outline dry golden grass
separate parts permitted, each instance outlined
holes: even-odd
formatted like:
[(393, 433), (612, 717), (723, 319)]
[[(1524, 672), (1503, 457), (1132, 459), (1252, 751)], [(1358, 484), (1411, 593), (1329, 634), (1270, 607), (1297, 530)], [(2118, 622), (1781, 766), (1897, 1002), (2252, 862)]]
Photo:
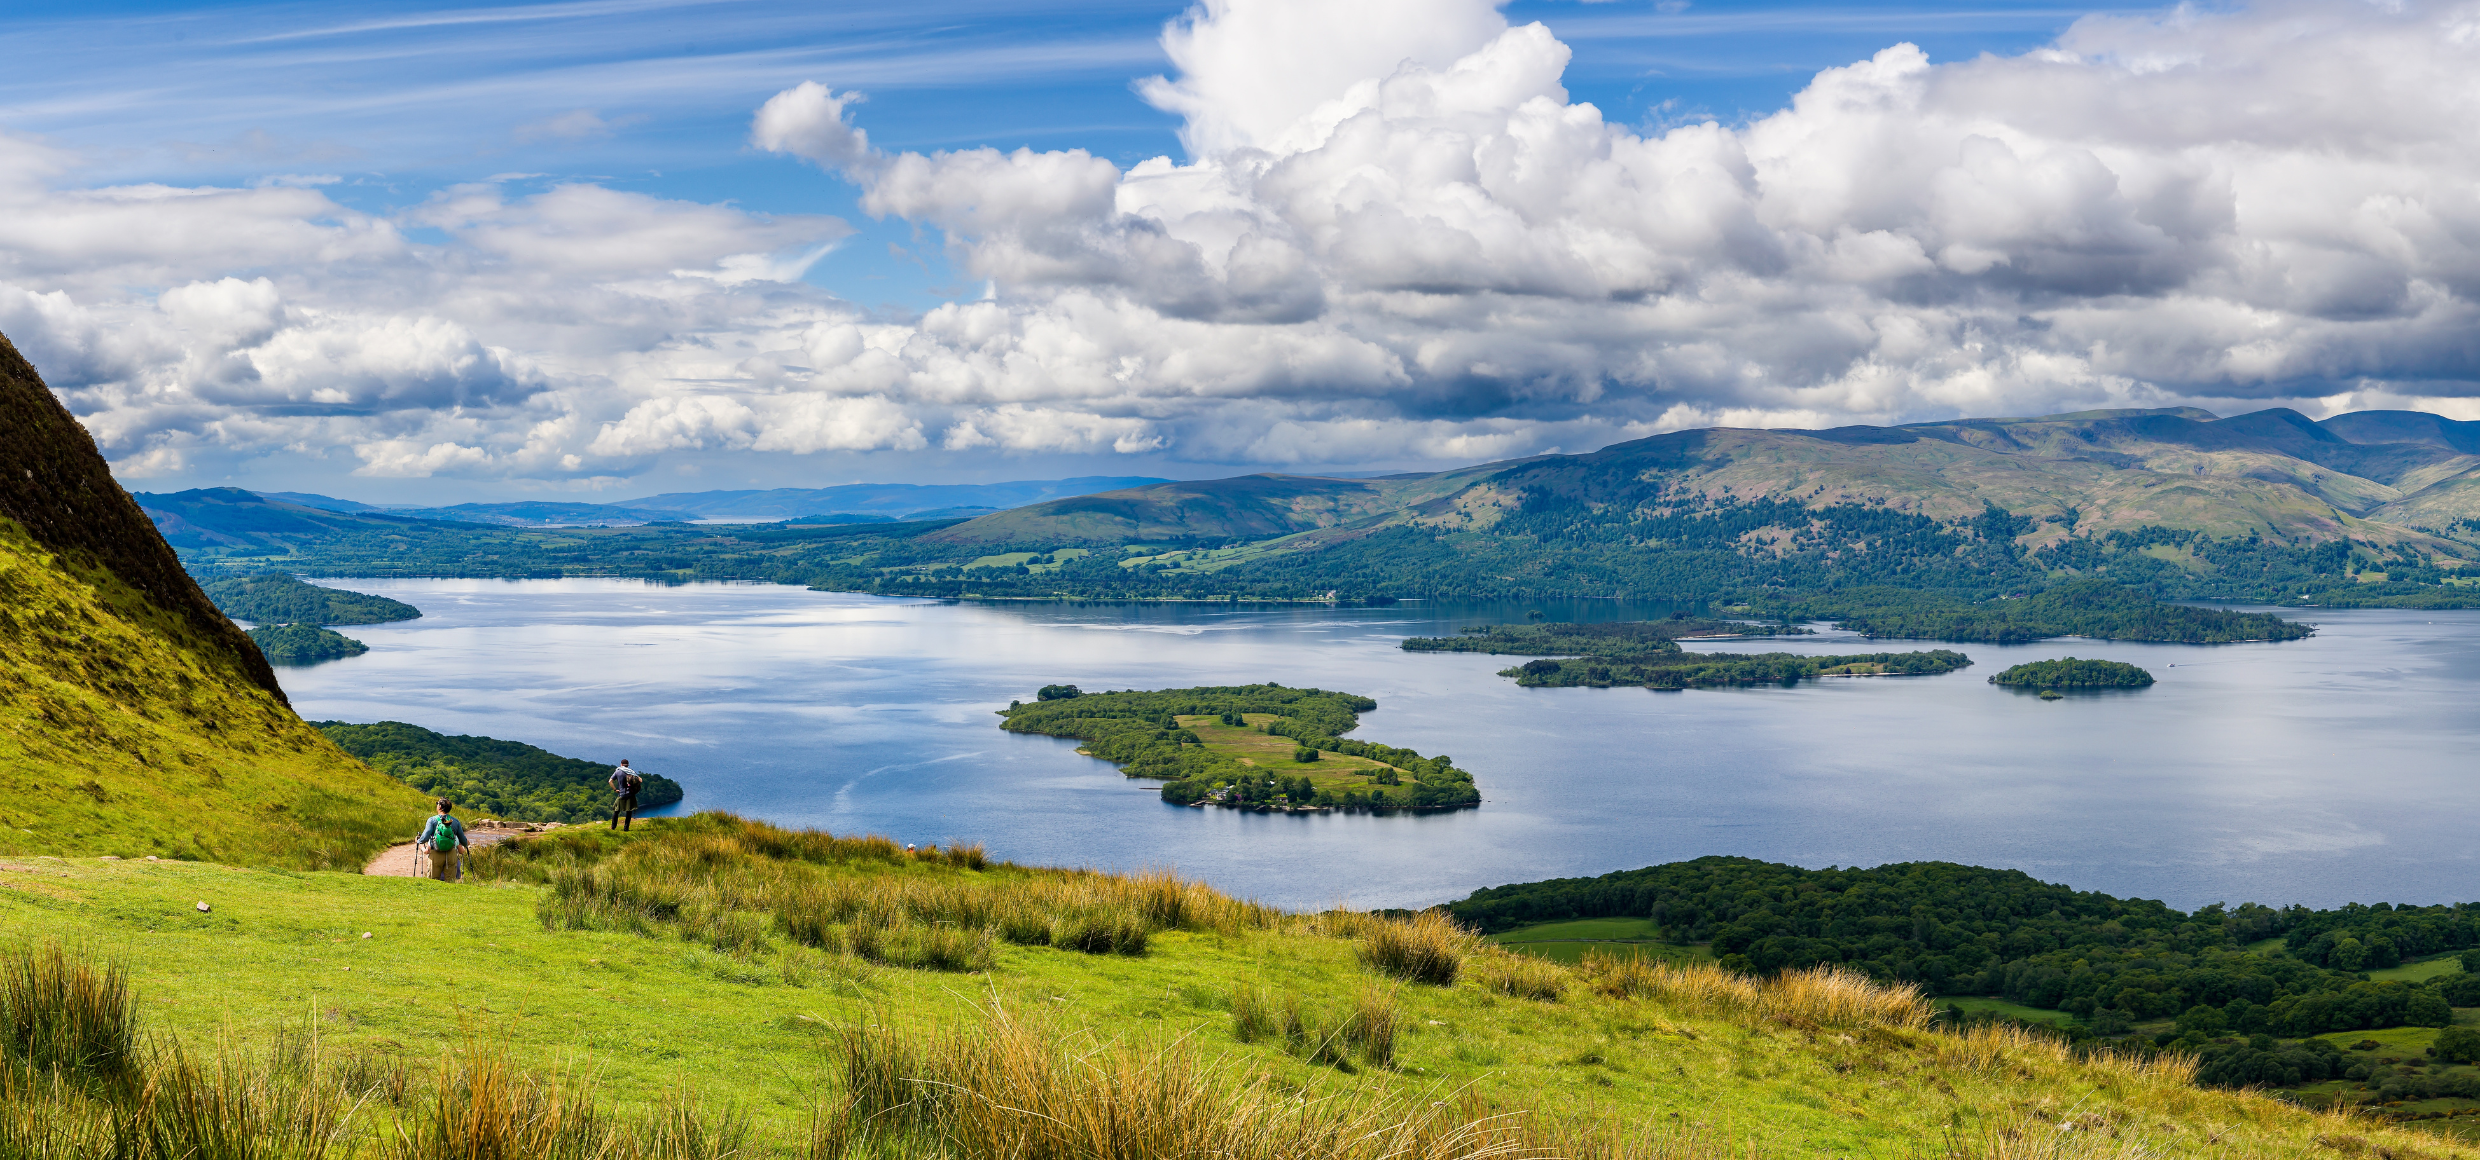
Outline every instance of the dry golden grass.
[(1739, 974), (1710, 963), (1675, 964), (1631, 956), (1623, 957), (1590, 950), (1578, 969), (1599, 991), (1614, 998), (1651, 998), (1670, 1006), (1746, 1020), (1761, 1019), (1819, 1027), (1873, 1024), (1903, 1030), (1925, 1029), (1934, 1012), (1918, 988), (1905, 984), (1879, 984), (1856, 972), (1835, 965), (1785, 973), (1769, 979)]
[(837, 1042), (841, 1089), (813, 1132), (811, 1155), (823, 1160), (894, 1155), (932, 1155), (1020, 1160), (1130, 1160), (1191, 1157), (1225, 1160), (1470, 1160), (1547, 1157), (1522, 1117), (1485, 1115), (1446, 1092), (1427, 1099), (1369, 1090), (1323, 1097), (1300, 1093), (1267, 1072), (1204, 1056), (1190, 1038), (1149, 1044), (1102, 1042), (1056, 1028), (1029, 1026), (995, 1010), (980, 1024), (929, 1039), (907, 1039), (881, 1020), (848, 1029)]
[(977, 846), (908, 853), (884, 837), (840, 838), (719, 815), (700, 815), (648, 828), (650, 832), (625, 841), (589, 831), (511, 842), (474, 858), (477, 877), (548, 884), (538, 913), (552, 929), (618, 930), (649, 936), (674, 936), (742, 956), (773, 952), (777, 936), (791, 944), (894, 966), (957, 971), (989, 970), (994, 939), (1100, 954), (1143, 955), (1154, 932), (1179, 929), (1233, 934), (1278, 925), (1280, 912), (1231, 897), (1167, 871), (1122, 875), (991, 865)]
[(1458, 926), (1440, 910), (1424, 910), (1407, 921), (1366, 915), (1359, 924), (1360, 960), (1370, 968), (1402, 979), (1439, 986), (1450, 986), (1457, 980), (1466, 957), (1478, 952), (1483, 944), (1478, 937)]

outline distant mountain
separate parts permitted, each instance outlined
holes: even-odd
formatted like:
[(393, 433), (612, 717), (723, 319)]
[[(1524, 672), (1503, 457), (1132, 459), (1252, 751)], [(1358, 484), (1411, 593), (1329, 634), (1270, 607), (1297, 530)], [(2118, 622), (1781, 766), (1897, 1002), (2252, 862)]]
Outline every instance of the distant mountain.
[(772, 522), (820, 512), (881, 514), (896, 518), (926, 518), (925, 513), (956, 509), (1004, 510), (1043, 501), (1170, 482), (1156, 477), (1080, 477), (1068, 479), (954, 485), (856, 484), (810, 489), (785, 488), (756, 491), (718, 491), (662, 494), (625, 502), (627, 507), (682, 512), (698, 520)]
[(2083, 533), (2154, 526), (2205, 531), (2426, 545), (2464, 519), (2480, 518), (2480, 427), (2416, 413), (2374, 411), (2318, 423), (2279, 407), (2227, 419), (2184, 408), (1809, 430), (1704, 429), (1634, 440), (1586, 454), (1546, 456), (1431, 474), (1362, 479), (1267, 475), (1160, 484), (1034, 504), (973, 520), (928, 538), (958, 544), (1113, 544), (1308, 535), (1310, 540), (1405, 524), (1486, 534), (1505, 514), (1546, 502), (1639, 503), (1658, 493), (1796, 500), (1809, 506), (1862, 501), (1942, 520), (1966, 519), (1992, 505), (2036, 521), (2027, 548)]
[(278, 503), (341, 514), (362, 514), (516, 527), (632, 526), (669, 521), (738, 522), (822, 522), (817, 513), (889, 519), (969, 518), (1041, 501), (1167, 482), (1155, 477), (1083, 477), (977, 485), (854, 484), (823, 488), (671, 493), (615, 504), (538, 501), (467, 503), (441, 507), (369, 504), (311, 493), (289, 492), (254, 493)]

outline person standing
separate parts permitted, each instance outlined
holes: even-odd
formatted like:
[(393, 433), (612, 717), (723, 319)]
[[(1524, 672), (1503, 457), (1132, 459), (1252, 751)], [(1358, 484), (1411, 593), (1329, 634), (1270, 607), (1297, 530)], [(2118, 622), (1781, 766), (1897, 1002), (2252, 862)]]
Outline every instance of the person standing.
[(471, 848), (463, 824), (452, 816), (453, 801), (443, 798), (436, 801), (437, 813), (427, 819), (417, 843), (419, 848), (428, 855), (430, 868), (429, 878), (453, 883), (461, 878), (460, 853)]
[(610, 828), (626, 831), (630, 829), (638, 806), (638, 793), (643, 784), (643, 777), (631, 768), (628, 759), (622, 759), (609, 778), (609, 784), (615, 795)]

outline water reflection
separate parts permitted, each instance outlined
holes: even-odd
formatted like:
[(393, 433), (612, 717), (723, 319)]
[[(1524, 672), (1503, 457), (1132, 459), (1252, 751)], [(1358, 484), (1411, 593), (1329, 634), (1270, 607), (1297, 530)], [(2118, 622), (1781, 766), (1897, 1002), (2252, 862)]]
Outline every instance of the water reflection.
[[(790, 824), (886, 833), (906, 841), (974, 839), (1017, 861), (1127, 868), (1165, 864), (1282, 906), (1421, 904), (1459, 896), (1476, 887), (1727, 853), (1818, 866), (1936, 859), (2021, 868), (2049, 880), (2191, 906), (2209, 902), (2445, 901), (2480, 897), (2480, 870), (2466, 837), (2480, 790), (2466, 774), (2470, 691), (2480, 674), (2480, 613), (2315, 610), (2322, 632), (2306, 642), (2195, 647), (2081, 641), (1965, 646), (1976, 666), (1950, 675), (1724, 691), (1525, 690), (1494, 674), (1505, 658), (1401, 652), (1400, 638), (1525, 619), (1615, 619), (1667, 615), (1671, 605), (1583, 601), (1409, 604), (1381, 609), (1207, 605), (945, 605), (750, 585), (649, 586), (627, 581), (342, 581), (418, 605), (424, 619), (351, 630), (373, 650), (351, 661), (282, 673), (296, 704), (311, 719), (404, 720), (436, 729), (512, 738), (603, 761), (627, 756), (688, 786), (687, 808), (726, 808)], [(1285, 816), (1174, 808), (1061, 740), (1001, 733), (991, 712), (1045, 684), (1148, 688), (1271, 681), (1361, 692), (1381, 702), (1357, 735), (1449, 755), (1479, 779), (1484, 808), (1440, 816)], [(2067, 655), (2128, 661), (2153, 671), (2154, 687), (2046, 701), (1986, 683), (2002, 667)], [(1829, 635), (1691, 646), (1703, 650), (1876, 651), (1907, 646)]]

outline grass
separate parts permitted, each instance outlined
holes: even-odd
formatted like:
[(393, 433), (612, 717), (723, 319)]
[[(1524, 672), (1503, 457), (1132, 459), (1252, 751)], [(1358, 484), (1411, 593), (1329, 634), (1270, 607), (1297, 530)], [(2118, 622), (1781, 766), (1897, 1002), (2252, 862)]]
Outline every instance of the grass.
[(2366, 972), (2371, 980), (2417, 982), (2444, 975), (2462, 973), (2458, 952), (2412, 960), (2394, 967)]
[[(738, 1141), (744, 1154), (984, 1155), (1018, 1140), (1029, 1156), (1155, 1155), (1130, 1140), (1220, 1140), (1248, 1155), (1341, 1155), (1351, 1139), (1397, 1140), (1408, 1155), (1807, 1156), (2046, 1155), (2335, 1156), (2315, 1138), (2350, 1136), (2399, 1156), (2457, 1154), (2433, 1138), (2311, 1114), (2259, 1096), (2195, 1089), (2179, 1059), (2079, 1061), (2058, 1044), (1994, 1028), (1954, 1036), (1924, 1028), (1920, 997), (1831, 972), (1758, 983), (1717, 969), (1597, 955), (1583, 968), (1529, 964), (1561, 984), (1554, 999), (1503, 991), (1487, 965), (1506, 955), (1451, 927), (1352, 914), (1269, 915), (1264, 923), (1185, 920), (1153, 932), (1141, 954), (1097, 954), (993, 938), (988, 971), (961, 973), (886, 966), (809, 947), (770, 925), (736, 950), (719, 950), (686, 921), (651, 921), (641, 930), (545, 925), (563, 860), (604, 868), (667, 829), (715, 851), (716, 820), (662, 820), (624, 840), (598, 834), (494, 880), (459, 884), (169, 862), (0, 859), (0, 946), (76, 933), (95, 957), (121, 962), (146, 1035), (178, 1038), (204, 1075), (229, 1070), (243, 1092), (277, 1074), (316, 1075), (362, 1103), (363, 1124), (415, 1125), (445, 1090), (487, 1107), (534, 1109), (516, 1120), (609, 1125), (639, 1154), (688, 1155)], [(746, 876), (715, 875), (717, 885), (764, 883), (770, 873), (913, 884), (1077, 882), (1071, 873), (892, 856), (876, 841), (789, 835)], [(1362, 964), (1363, 948), (1386, 938), (1403, 945), (1402, 962), (1456, 955), (1453, 983), (1417, 982)], [(909, 1111), (853, 1081), (855, 1052), (893, 1082), (946, 1094)], [(2066, 1120), (2105, 1128), (2056, 1149)], [(1170, 897), (1126, 881), (1106, 889), (1130, 897)], [(393, 1126), (365, 1154), (398, 1155)], [(1247, 904), (1191, 896), (1234, 915)]]
[(1939, 1008), (1954, 1007), (1959, 1008), (1969, 1014), (1991, 1014), (2019, 1020), (2063, 1025), (2075, 1021), (2072, 1014), (2063, 1010), (2035, 1008), (1995, 998), (1975, 996), (1943, 996), (1934, 1001)]
[(352, 869), (417, 826), (428, 805), (414, 790), (362, 767), (262, 688), (236, 677), (227, 662), (183, 643), (164, 612), (114, 577), (46, 554), (17, 525), (0, 519), (0, 648), (12, 658), (0, 676), (0, 764), (9, 770), (13, 789), (0, 809), (0, 856), (50, 853), (247, 861), (303, 868)]
[(1659, 928), (1646, 918), (1606, 917), (1533, 924), (1486, 936), (1489, 942), (1526, 954), (1573, 966), (1580, 964), (1586, 954), (1595, 951), (1656, 959), (1679, 965), (1714, 960), (1709, 944), (1679, 945), (1661, 941)]
[(1382, 771), (1393, 771), (1401, 781), (1411, 781), (1412, 774), (1377, 760), (1331, 752), (1321, 753), (1317, 760), (1306, 762), (1293, 760), (1300, 743), (1289, 737), (1267, 734), (1261, 731), (1266, 724), (1283, 719), (1273, 714), (1252, 713), (1240, 715), (1249, 728), (1226, 725), (1213, 715), (1182, 715), (1175, 718), (1181, 726), (1195, 733), (1206, 750), (1235, 758), (1243, 763), (1285, 777), (1306, 777), (1320, 790), (1340, 795), (1355, 790), (1365, 790)]

